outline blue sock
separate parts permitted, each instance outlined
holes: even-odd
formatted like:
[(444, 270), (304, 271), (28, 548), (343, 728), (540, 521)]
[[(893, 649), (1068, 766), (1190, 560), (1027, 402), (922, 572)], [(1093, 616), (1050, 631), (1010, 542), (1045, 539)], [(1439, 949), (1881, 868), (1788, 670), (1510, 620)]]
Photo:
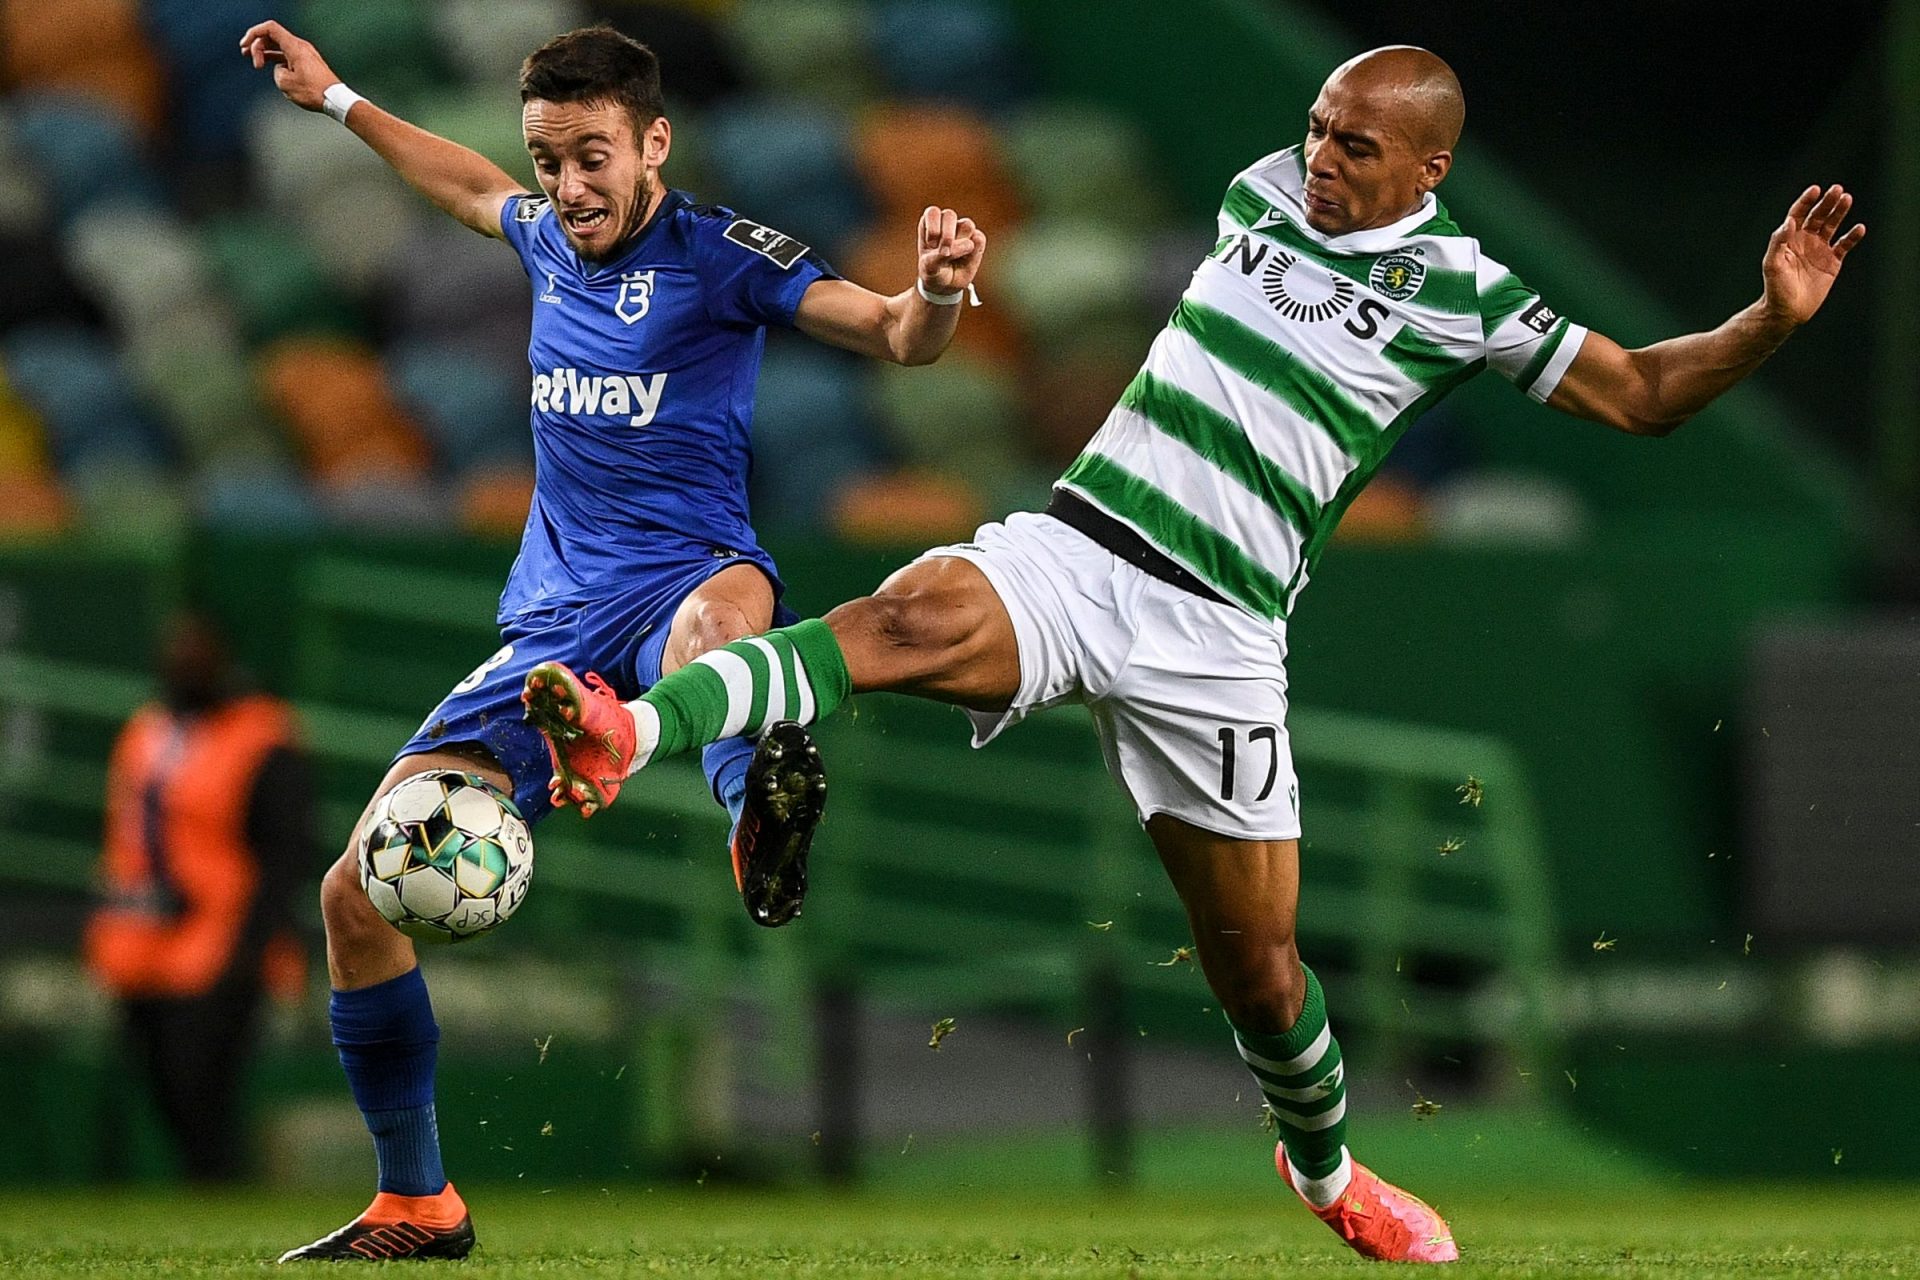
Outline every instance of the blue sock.
[(755, 743), (743, 737), (735, 737), (711, 743), (702, 751), (703, 768), (716, 800), (725, 806), (732, 822), (737, 825), (744, 805), (747, 772), (756, 747)]
[(437, 1195), (447, 1184), (441, 1160), (434, 1103), (434, 1083), (439, 1033), (422, 974), (417, 967), (393, 979), (367, 988), (332, 992), (330, 1011), (333, 1039), (352, 1092), (375, 1142), (380, 1191), (409, 1196)]

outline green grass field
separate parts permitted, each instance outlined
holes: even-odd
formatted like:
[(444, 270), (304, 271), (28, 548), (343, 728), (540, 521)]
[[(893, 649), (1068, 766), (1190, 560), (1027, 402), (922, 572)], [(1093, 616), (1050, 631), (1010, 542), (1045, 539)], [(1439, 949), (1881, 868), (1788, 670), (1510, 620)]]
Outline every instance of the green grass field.
[[(639, 1188), (552, 1192), (502, 1188), (474, 1193), (482, 1250), (454, 1273), (474, 1277), (609, 1275), (869, 1277), (1290, 1277), (1349, 1276), (1364, 1268), (1325, 1229), (1279, 1197), (1077, 1197), (764, 1195), (718, 1190), (651, 1192)], [(1699, 1277), (1920, 1275), (1920, 1190), (1696, 1190), (1649, 1199), (1623, 1194), (1535, 1199), (1519, 1194), (1444, 1203), (1467, 1255), (1451, 1274), (1463, 1277), (1670, 1276)], [(163, 1193), (121, 1197), (50, 1195), (0, 1199), (0, 1275), (257, 1276), (279, 1249), (312, 1236), (356, 1208), (347, 1198), (190, 1197)]]

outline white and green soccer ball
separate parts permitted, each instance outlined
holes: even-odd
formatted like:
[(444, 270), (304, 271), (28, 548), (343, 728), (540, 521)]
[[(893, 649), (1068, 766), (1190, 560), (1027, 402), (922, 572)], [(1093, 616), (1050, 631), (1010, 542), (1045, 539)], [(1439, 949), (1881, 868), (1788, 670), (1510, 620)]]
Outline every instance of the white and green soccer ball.
[(532, 875), (533, 853), (528, 826), (511, 799), (482, 777), (454, 769), (414, 774), (395, 785), (375, 805), (364, 826), (358, 857), (360, 882), (378, 913), (408, 936), (424, 941), (453, 942), (476, 937), (497, 927), (512, 915), (525, 895)]

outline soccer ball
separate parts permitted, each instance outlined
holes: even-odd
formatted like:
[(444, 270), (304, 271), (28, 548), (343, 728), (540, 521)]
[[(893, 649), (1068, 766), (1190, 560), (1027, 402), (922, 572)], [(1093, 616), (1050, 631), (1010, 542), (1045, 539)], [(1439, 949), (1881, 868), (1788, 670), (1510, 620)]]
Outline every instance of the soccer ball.
[(534, 855), (527, 824), (510, 798), (482, 777), (454, 769), (414, 774), (395, 785), (377, 803), (365, 822), (358, 854), (359, 880), (378, 914), (412, 938), (450, 943), (478, 936), (502, 924), (520, 904), (530, 883)]

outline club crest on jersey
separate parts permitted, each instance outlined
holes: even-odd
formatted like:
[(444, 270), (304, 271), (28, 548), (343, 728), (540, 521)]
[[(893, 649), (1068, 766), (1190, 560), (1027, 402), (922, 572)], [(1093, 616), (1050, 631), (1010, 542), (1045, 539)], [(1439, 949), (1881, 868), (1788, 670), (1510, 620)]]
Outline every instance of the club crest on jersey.
[(1352, 281), (1277, 248), (1272, 252), (1261, 278), (1262, 289), (1269, 303), (1285, 318), (1298, 322), (1317, 323), (1333, 318), (1348, 309), (1357, 290)]
[(625, 324), (631, 325), (648, 315), (655, 286), (655, 270), (644, 270), (621, 274), (621, 289), (614, 306), (615, 313)]
[(789, 269), (809, 250), (809, 246), (769, 227), (744, 219), (735, 219), (724, 232), (726, 238), (774, 262), (783, 269)]
[(1418, 293), (1426, 274), (1426, 263), (1407, 253), (1389, 253), (1376, 260), (1369, 272), (1368, 283), (1374, 291), (1391, 300), (1404, 301)]

